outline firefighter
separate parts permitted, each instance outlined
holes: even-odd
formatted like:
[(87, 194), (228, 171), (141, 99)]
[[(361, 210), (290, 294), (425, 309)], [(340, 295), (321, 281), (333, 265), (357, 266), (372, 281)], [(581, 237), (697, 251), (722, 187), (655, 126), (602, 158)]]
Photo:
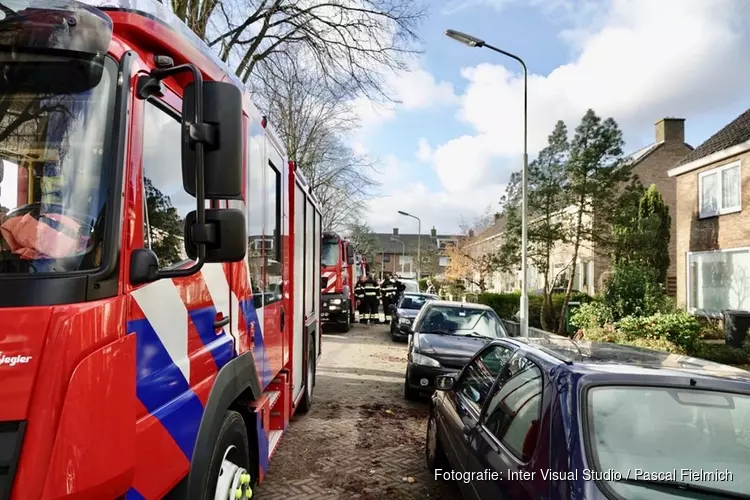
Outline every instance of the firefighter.
[(395, 280), (389, 275), (386, 276), (381, 284), (381, 292), (383, 311), (384, 311), (385, 323), (388, 324), (391, 322), (391, 313), (390, 306), (396, 302), (397, 287)]
[(359, 318), (358, 319), (359, 323), (366, 323), (365, 319), (365, 289), (364, 291), (365, 275), (360, 275), (354, 289), (354, 294), (356, 302), (356, 306)]
[(395, 301), (396, 303), (400, 300), (403, 295), (405, 291), (406, 287), (400, 280), (398, 275), (394, 278), (396, 290), (396, 296)]
[(378, 306), (379, 298), (379, 287), (374, 275), (370, 275), (363, 283), (364, 295), (364, 315), (363, 315), (365, 322), (371, 324), (379, 322)]

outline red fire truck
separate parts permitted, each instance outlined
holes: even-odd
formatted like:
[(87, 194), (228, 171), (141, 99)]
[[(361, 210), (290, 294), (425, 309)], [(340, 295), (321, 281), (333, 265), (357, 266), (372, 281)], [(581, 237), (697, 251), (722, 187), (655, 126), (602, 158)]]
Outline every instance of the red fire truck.
[(319, 325), (321, 216), (316, 198), (239, 81), (165, 5), (147, 0), (33, 0), (5, 5), (0, 45), (3, 78), (0, 84), (0, 418), (0, 500), (74, 499), (250, 499), (293, 415), (310, 409), (321, 338)]
[(357, 252), (352, 242), (333, 232), (324, 232), (322, 239), (321, 263), (322, 269), (321, 275), (322, 299), (323, 300), (321, 318), (324, 326), (334, 326), (345, 332), (348, 332), (355, 317), (355, 309), (354, 286), (359, 278), (368, 272), (368, 265), (365, 258)]

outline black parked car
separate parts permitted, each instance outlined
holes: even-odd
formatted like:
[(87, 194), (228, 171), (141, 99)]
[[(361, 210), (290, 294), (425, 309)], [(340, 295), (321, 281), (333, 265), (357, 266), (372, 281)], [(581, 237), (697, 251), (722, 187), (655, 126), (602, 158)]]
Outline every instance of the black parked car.
[(392, 305), (390, 331), (393, 340), (405, 340), (412, 331), (411, 326), (425, 303), (429, 300), (440, 300), (439, 296), (431, 294), (405, 292), (396, 304)]
[(750, 372), (698, 359), (608, 343), (576, 342), (564, 337), (551, 336), (547, 338), (515, 338), (490, 342), (457, 374), (438, 377), (428, 420), (426, 456), (428, 466), (445, 479), (454, 471), (473, 480), (458, 482), (465, 499), (563, 500), (574, 499), (662, 500), (683, 498), (702, 499), (750, 499)]
[(499, 318), (493, 309), (485, 305), (444, 301), (428, 301), (423, 307), (413, 325), (413, 333), (409, 341), (407, 366), (405, 378), (404, 395), (406, 399), (416, 399), (422, 394), (431, 394), (434, 389), (434, 378), (438, 375), (460, 370), (482, 346), (492, 340), (508, 336)]

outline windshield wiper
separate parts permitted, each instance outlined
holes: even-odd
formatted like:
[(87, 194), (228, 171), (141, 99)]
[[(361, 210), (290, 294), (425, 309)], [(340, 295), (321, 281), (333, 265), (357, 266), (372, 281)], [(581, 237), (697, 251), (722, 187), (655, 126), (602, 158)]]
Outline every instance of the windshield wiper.
[(687, 482), (668, 480), (654, 480), (627, 478), (623, 477), (614, 481), (622, 483), (632, 484), (648, 488), (659, 489), (675, 490), (709, 494), (714, 495), (720, 498), (750, 500), (750, 495), (734, 492), (719, 489)]
[(479, 338), (493, 339), (496, 338), (488, 335), (486, 335), (480, 334), (476, 332), (473, 331), (470, 333), (464, 335), (468, 337)]

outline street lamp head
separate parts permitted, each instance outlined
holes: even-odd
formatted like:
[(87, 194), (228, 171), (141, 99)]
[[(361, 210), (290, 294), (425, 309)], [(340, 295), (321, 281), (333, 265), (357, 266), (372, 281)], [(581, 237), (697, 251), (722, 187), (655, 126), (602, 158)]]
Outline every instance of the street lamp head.
[(399, 210), (398, 213), (398, 214), (406, 216), (410, 216), (411, 215), (403, 211)]
[(469, 46), (472, 47), (482, 47), (485, 45), (485, 41), (464, 33), (449, 29), (445, 31), (445, 35), (454, 40)]

